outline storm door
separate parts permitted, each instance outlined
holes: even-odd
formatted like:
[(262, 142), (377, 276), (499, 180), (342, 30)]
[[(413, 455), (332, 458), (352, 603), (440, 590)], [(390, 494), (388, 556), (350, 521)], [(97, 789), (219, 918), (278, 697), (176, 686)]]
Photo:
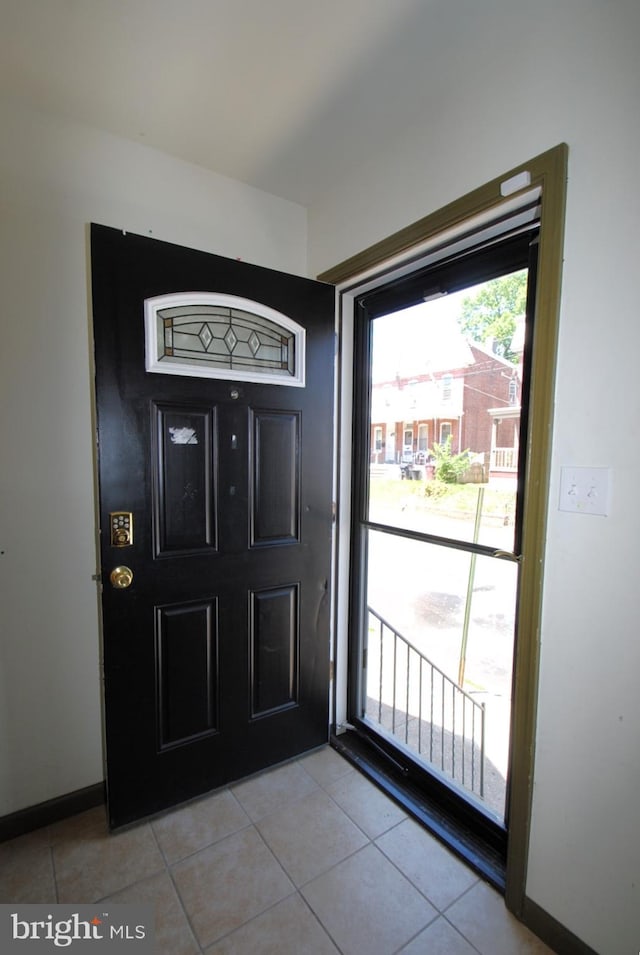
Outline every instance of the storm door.
[[(348, 719), (384, 753), (405, 778), (471, 826), (476, 826), (499, 855), (506, 851), (513, 665), (518, 625), (519, 566), (521, 555), (524, 475), (538, 228), (533, 226), (516, 235), (417, 272), (361, 296), (355, 307), (355, 453), (351, 611), (353, 634)], [(386, 444), (374, 449), (370, 443), (377, 432), (387, 436)]]

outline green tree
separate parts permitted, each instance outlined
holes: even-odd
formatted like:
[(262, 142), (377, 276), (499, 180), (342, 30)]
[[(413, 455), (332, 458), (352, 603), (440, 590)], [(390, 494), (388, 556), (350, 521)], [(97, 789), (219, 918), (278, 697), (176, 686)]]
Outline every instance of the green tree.
[(516, 360), (517, 356), (511, 349), (511, 342), (516, 326), (516, 318), (524, 314), (526, 309), (527, 279), (527, 269), (489, 280), (473, 295), (468, 296), (463, 300), (461, 314), (458, 320), (463, 333), (479, 343), (485, 343), (489, 339), (494, 339), (494, 352), (510, 361)]

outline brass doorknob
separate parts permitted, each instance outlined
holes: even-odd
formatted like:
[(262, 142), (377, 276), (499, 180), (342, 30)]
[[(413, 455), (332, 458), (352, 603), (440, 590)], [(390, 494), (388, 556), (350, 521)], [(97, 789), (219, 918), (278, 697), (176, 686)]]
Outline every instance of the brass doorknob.
[(110, 579), (112, 586), (116, 589), (126, 589), (131, 585), (133, 578), (133, 572), (128, 566), (117, 566), (110, 572)]

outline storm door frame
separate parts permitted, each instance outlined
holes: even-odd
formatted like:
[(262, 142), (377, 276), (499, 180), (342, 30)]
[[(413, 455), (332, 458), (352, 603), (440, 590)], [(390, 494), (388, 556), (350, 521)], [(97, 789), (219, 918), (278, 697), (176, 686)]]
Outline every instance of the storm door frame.
[[(335, 602), (333, 733), (337, 743), (348, 726), (349, 613), (353, 423), (353, 384), (354, 310), (356, 299), (364, 293), (410, 273), (444, 256), (443, 250), (473, 242), (480, 231), (496, 235), (502, 222), (536, 198), (539, 202), (540, 236), (534, 323), (536, 331), (532, 348), (528, 440), (523, 519), (518, 646), (514, 666), (514, 691), (510, 758), (509, 825), (504, 892), (506, 905), (521, 918), (526, 904), (526, 883), (535, 757), (535, 737), (546, 526), (549, 494), (553, 409), (563, 250), (568, 152), (567, 144), (559, 144), (354, 256), (317, 277), (338, 287), (339, 374), (336, 493), (337, 511)], [(442, 830), (434, 819), (433, 831)]]

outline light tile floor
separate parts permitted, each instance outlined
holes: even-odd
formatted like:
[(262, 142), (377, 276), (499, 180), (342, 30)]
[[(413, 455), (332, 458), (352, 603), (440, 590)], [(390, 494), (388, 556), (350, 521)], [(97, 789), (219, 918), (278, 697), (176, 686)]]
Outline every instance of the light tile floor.
[(156, 905), (157, 955), (331, 955), (475, 955), (535, 955), (551, 951), (507, 912), (501, 897), (328, 746), (302, 758), (229, 787), (121, 833), (108, 835), (103, 809), (95, 809), (0, 845), (0, 902), (145, 903)]

